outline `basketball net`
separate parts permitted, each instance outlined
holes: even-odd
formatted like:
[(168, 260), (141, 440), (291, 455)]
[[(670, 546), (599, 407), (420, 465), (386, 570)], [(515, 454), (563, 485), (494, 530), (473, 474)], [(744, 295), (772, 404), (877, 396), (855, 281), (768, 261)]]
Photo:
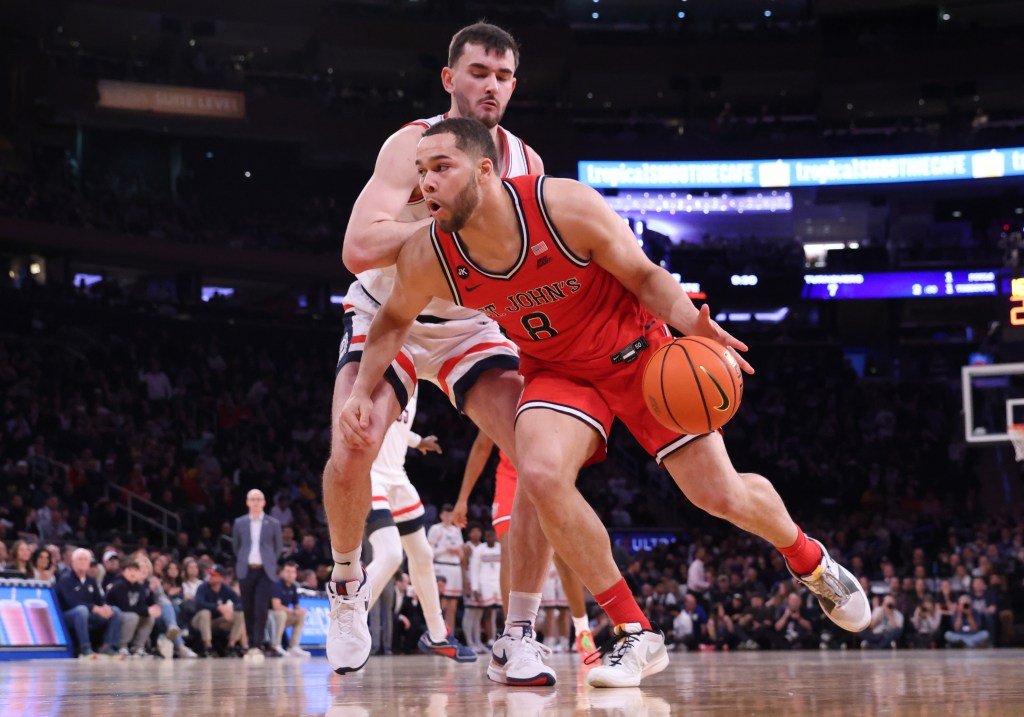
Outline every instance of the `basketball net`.
[(1007, 428), (1007, 433), (1013, 445), (1016, 461), (1020, 462), (1024, 461), (1024, 424), (1016, 424), (1010, 424)]

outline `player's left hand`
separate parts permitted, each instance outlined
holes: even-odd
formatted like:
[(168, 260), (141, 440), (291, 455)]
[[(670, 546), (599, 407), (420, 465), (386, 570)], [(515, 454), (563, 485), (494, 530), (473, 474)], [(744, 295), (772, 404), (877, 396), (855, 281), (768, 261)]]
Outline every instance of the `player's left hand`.
[(744, 372), (750, 374), (755, 372), (753, 368), (738, 352), (748, 352), (748, 346), (743, 342), (737, 339), (727, 332), (715, 321), (711, 319), (709, 305), (705, 303), (701, 306), (692, 334), (709, 338), (727, 347), (734, 349), (733, 355)]
[(442, 450), (437, 437), (433, 435), (430, 435), (422, 438), (417, 448), (424, 455), (430, 452), (441, 454)]

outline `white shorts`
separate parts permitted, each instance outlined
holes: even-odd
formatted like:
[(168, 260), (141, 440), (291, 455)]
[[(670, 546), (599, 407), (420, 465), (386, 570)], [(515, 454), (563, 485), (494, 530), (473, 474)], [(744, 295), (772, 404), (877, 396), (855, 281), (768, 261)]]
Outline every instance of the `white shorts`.
[(371, 510), (389, 510), (396, 524), (407, 523), (423, 516), (425, 511), (417, 490), (410, 482), (389, 484), (371, 479), (372, 491), (372, 503)]
[(463, 587), (462, 572), (462, 568), (461, 564), (454, 564), (434, 562), (434, 568), (435, 576), (440, 577), (444, 577), (446, 581), (443, 587), (439, 586), (439, 592), (442, 597), (454, 598), (458, 598), (462, 597)]
[[(481, 315), (476, 318), (446, 320), (422, 315), (413, 325), (404, 345), (385, 373), (385, 379), (393, 386), (401, 406), (405, 407), (418, 379), (432, 381), (442, 390), (457, 409), (462, 410), (466, 394), (483, 372), (492, 368), (518, 370), (519, 360), (517, 347), (502, 335), (496, 323)], [(350, 286), (345, 302), (344, 336), (340, 347), (337, 372), (348, 363), (360, 360), (368, 329), (379, 305), (357, 281)]]
[(481, 580), (480, 599), (474, 603), (476, 607), (493, 607), (502, 605), (500, 583), (492, 581), (487, 581)]
[(556, 576), (555, 578), (549, 578), (545, 580), (542, 592), (541, 606), (545, 608), (568, 608), (568, 602), (560, 579)]

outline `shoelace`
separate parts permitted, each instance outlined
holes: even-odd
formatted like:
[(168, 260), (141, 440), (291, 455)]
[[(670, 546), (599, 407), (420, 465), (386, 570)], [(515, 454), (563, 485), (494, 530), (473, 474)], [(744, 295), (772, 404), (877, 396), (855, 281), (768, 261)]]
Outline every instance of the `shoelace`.
[(587, 655), (584, 660), (584, 664), (590, 665), (604, 658), (605, 655), (610, 655), (608, 664), (613, 666), (618, 665), (626, 653), (639, 638), (641, 633), (627, 633), (623, 632), (614, 636), (601, 645), (597, 650)]
[(532, 635), (525, 635), (520, 639), (521, 645), (525, 646), (526, 649), (530, 649), (534, 656), (541, 661), (546, 657), (550, 657), (553, 653), (551, 648), (544, 644), (536, 641)]
[(339, 628), (341, 635), (346, 637), (351, 635), (353, 619), (356, 613), (355, 605), (362, 600), (359, 595), (350, 596), (335, 592), (336, 599), (331, 601), (331, 607), (329, 615), (331, 620), (336, 622)]
[(808, 582), (809, 587), (820, 596), (829, 599), (838, 608), (843, 606), (849, 599), (851, 595), (839, 579), (825, 569), (817, 579)]

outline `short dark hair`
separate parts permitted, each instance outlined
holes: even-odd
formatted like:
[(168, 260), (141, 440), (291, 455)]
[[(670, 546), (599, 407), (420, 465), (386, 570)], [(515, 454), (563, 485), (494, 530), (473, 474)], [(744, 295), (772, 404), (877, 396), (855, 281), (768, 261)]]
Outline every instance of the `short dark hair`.
[[(427, 137), (447, 133), (454, 134), (456, 147), (461, 151), (474, 156), (489, 158), (496, 168), (498, 164), (497, 150), (489, 131), (483, 123), (476, 119), (459, 117), (446, 119), (439, 122), (426, 130), (422, 136)], [(440, 511), (452, 510), (451, 504), (445, 504)]]
[(514, 64), (514, 69), (518, 68), (520, 53), (519, 44), (511, 34), (501, 28), (489, 23), (481, 21), (461, 29), (453, 36), (449, 47), (448, 66), (453, 68), (462, 55), (467, 44), (475, 44), (483, 46), (488, 53), (492, 52), (501, 55), (509, 51), (513, 52)]
[(281, 567), (283, 568), (292, 567), (298, 569), (298, 563), (293, 560), (288, 560), (283, 563)]

